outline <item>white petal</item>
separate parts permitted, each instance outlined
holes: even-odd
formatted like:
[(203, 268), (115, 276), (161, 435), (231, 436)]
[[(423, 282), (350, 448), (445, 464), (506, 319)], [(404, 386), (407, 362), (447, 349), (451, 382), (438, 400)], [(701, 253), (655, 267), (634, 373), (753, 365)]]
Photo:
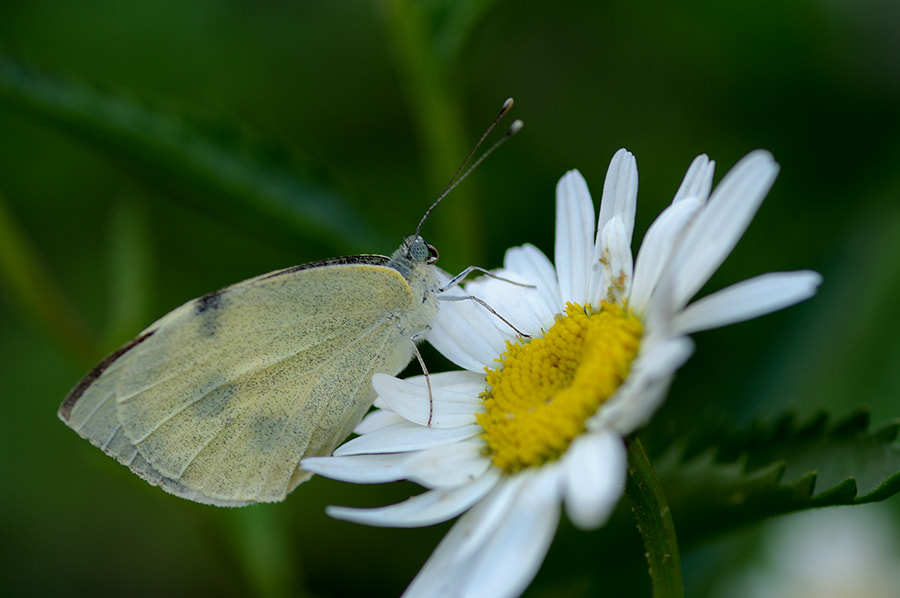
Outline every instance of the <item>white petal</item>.
[(601, 300), (621, 305), (630, 286), (633, 269), (632, 256), (627, 232), (625, 226), (619, 217), (615, 216), (604, 226), (595, 254), (594, 266), (595, 270), (592, 282), (591, 295), (586, 299), (594, 308), (598, 308)]
[[(483, 277), (469, 283), (465, 286), (465, 291), (483, 300), (493, 311), (490, 320), (492, 324), (504, 338), (512, 340), (522, 334), (539, 335), (547, 320), (553, 323), (553, 315), (546, 306), (545, 295), (534, 285), (533, 280), (511, 271), (502, 269), (493, 273), (508, 280), (500, 280), (489, 277)], [(532, 287), (514, 285), (508, 281), (519, 282)], [(481, 306), (484, 311), (491, 313), (485, 307)]]
[(405, 598), (440, 596), (499, 598), (518, 596), (527, 587), (539, 568), (554, 535), (559, 520), (558, 474), (549, 467), (541, 474), (520, 474), (507, 479), (480, 504), (464, 515), (448, 534), (404, 594)]
[(584, 303), (586, 296), (591, 254), (593, 249), (594, 225), (594, 213), (593, 206), (586, 182), (577, 170), (567, 172), (557, 185), (557, 194), (555, 260), (562, 302)]
[(629, 298), (629, 306), (638, 313), (642, 313), (661, 276), (672, 257), (675, 247), (682, 240), (687, 229), (704, 204), (701, 199), (694, 197), (681, 200), (665, 209), (651, 225), (644, 237), (636, 259), (633, 283)]
[(478, 437), (469, 440), (413, 453), (406, 458), (404, 465), (408, 479), (429, 488), (448, 488), (468, 484), (480, 477), (491, 467), (491, 460), (484, 456), (485, 442)]
[(802, 301), (814, 295), (822, 279), (819, 274), (811, 271), (772, 273), (752, 278), (718, 291), (695, 302), (676, 315), (673, 321), (673, 330), (685, 334), (719, 327), (754, 318), (775, 311)]
[[(653, 290), (640, 315), (644, 325), (645, 335), (664, 336), (671, 334), (671, 321), (676, 312), (674, 304), (674, 279), (670, 274), (674, 267), (670, 264), (661, 273)], [(642, 347), (647, 344), (642, 341)]]
[(334, 450), (334, 456), (341, 456), (361, 454), (369, 454), (392, 453), (427, 449), (444, 444), (458, 442), (477, 435), (482, 432), (481, 426), (473, 425), (442, 429), (425, 427), (405, 421), (353, 439)]
[(638, 174), (635, 157), (624, 148), (618, 150), (611, 160), (604, 183), (597, 229), (598, 237), (595, 244), (600, 244), (599, 234), (614, 217), (620, 217), (624, 226), (627, 246), (630, 247), (634, 225), (638, 187)]
[[(441, 301), (438, 315), (426, 339), (449, 359), (461, 367), (473, 372), (482, 372), (485, 365), (491, 365), (505, 348), (505, 341), (510, 335), (501, 334), (494, 324), (496, 317), (472, 300)], [(444, 295), (465, 296), (464, 289), (456, 288), (447, 291)]]
[(606, 522), (624, 492), (627, 464), (627, 455), (623, 439), (618, 433), (607, 429), (581, 435), (573, 442), (564, 458), (564, 476), (566, 511), (573, 524), (582, 529), (594, 529)]
[(715, 165), (715, 161), (710, 161), (707, 155), (703, 154), (696, 157), (692, 162), (673, 200), (673, 204), (688, 198), (700, 199), (705, 201), (709, 196), (713, 178)]
[(466, 520), (473, 514), (473, 508), (461, 518), (451, 529), (404, 592), (401, 598), (456, 598), (462, 595), (462, 591), (460, 587), (463, 583), (469, 567), (469, 560), (457, 558), (457, 546), (463, 542), (465, 538), (464, 534), (478, 523), (473, 520)]
[(465, 591), (460, 595), (470, 598), (515, 598), (525, 590), (536, 575), (551, 544), (557, 528), (560, 514), (559, 485), (556, 472), (547, 470), (530, 477), (511, 505), (502, 523), (487, 540), (474, 561), (465, 580)]
[(326, 513), (333, 518), (367, 525), (383, 527), (419, 527), (433, 525), (450, 519), (469, 509), (486, 495), (497, 483), (500, 476), (492, 471), (472, 483), (446, 490), (431, 490), (396, 504), (380, 508), (366, 509), (332, 506), (326, 507)]
[(757, 150), (744, 157), (721, 181), (687, 233), (673, 260), (670, 274), (674, 279), (674, 307), (679, 310), (706, 282), (732, 250), (746, 229), (778, 174), (778, 166), (767, 151)]
[(472, 562), (478, 558), (481, 547), (493, 534), (496, 528), (503, 522), (503, 518), (524, 482), (522, 476), (513, 476), (502, 480), (484, 499), (461, 517), (444, 538), (404, 593), (405, 598), (444, 596), (458, 596), (463, 594), (463, 586)]
[[(562, 305), (556, 272), (548, 258), (534, 246), (526, 245), (507, 250), (503, 270), (494, 273), (498, 276), (530, 285), (534, 288), (521, 287), (487, 277), (483, 277), (466, 286), (466, 291), (481, 297), (502, 316), (512, 322), (518, 330), (532, 336), (538, 335), (553, 325), (555, 315), (561, 311)], [(498, 324), (499, 330), (510, 338), (516, 335), (506, 324)]]
[(475, 414), (483, 410), (480, 404), (479, 394), (485, 390), (485, 375), (462, 371), (431, 374), (429, 378), (431, 385), (431, 401), (429, 395), (425, 376), (417, 376), (403, 380), (383, 374), (375, 374), (372, 379), (372, 385), (379, 397), (390, 409), (409, 421), (424, 426), (429, 425), (434, 428), (458, 427), (475, 423)]
[(652, 338), (644, 338), (641, 352), (632, 364), (632, 370), (628, 377), (656, 379), (670, 375), (684, 364), (693, 352), (694, 345), (690, 338), (685, 336), (677, 336), (660, 339)]
[(383, 428), (405, 421), (403, 417), (389, 410), (378, 409), (367, 414), (361, 422), (354, 428), (354, 432), (360, 435), (367, 434), (379, 429)]
[(477, 556), (482, 547), (504, 522), (518, 497), (522, 493), (529, 476), (520, 474), (513, 476), (501, 476), (500, 481), (493, 491), (480, 503), (461, 519), (466, 520), (476, 520), (477, 524), (467, 521), (464, 537), (457, 543), (455, 559), (466, 559)]
[(659, 407), (666, 395), (658, 390), (666, 389), (673, 374), (688, 358), (694, 349), (691, 339), (683, 336), (659, 340), (645, 339), (641, 352), (633, 363), (628, 378), (616, 392), (587, 423), (590, 430), (598, 430), (605, 426), (615, 427), (624, 437), (646, 423)]
[(664, 378), (651, 380), (642, 385), (639, 391), (631, 395), (626, 408), (619, 409), (618, 413), (611, 414), (609, 418), (611, 424), (624, 438), (647, 424), (666, 398), (672, 379), (671, 375)]
[(537, 287), (552, 316), (559, 311), (563, 305), (561, 298), (556, 271), (549, 259), (537, 248), (529, 244), (516, 248), (512, 248), (506, 252), (504, 260), (504, 268), (518, 273)]
[(405, 458), (396, 454), (380, 454), (378, 455), (361, 455), (342, 457), (309, 457), (302, 460), (300, 468), (305, 471), (341, 481), (364, 484), (377, 483), (383, 483), (405, 479), (409, 477), (403, 464)]

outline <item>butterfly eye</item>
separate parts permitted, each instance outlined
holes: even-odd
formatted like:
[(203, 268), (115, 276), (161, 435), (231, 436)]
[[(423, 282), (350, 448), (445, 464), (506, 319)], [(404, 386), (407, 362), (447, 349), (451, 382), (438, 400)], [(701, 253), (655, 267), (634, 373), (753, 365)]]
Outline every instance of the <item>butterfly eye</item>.
[(411, 237), (407, 245), (407, 250), (410, 258), (414, 261), (420, 263), (432, 263), (436, 259), (437, 251), (434, 247), (428, 244), (420, 237)]

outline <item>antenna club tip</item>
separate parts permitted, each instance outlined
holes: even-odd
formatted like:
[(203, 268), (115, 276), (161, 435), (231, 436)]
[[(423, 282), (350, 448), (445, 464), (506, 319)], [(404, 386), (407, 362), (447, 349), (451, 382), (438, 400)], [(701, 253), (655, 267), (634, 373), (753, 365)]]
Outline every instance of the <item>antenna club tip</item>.
[(514, 104), (514, 100), (511, 96), (504, 101), (502, 108), (504, 111), (510, 109)]
[(517, 119), (511, 123), (508, 134), (513, 135), (519, 132), (524, 126), (524, 121)]

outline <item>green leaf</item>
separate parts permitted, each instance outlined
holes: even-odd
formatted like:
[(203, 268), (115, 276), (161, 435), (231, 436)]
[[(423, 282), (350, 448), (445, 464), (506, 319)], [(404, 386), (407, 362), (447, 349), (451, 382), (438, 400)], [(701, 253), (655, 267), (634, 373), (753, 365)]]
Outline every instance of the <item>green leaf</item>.
[(61, 129), (135, 171), (152, 185), (163, 183), (179, 189), (178, 198), (199, 210), (257, 235), (284, 242), (295, 241), (298, 235), (311, 236), (342, 249), (378, 246), (382, 244), (364, 220), (351, 210), (339, 196), (326, 188), (298, 175), (296, 169), (276, 162), (272, 156), (226, 129), (214, 131), (182, 116), (144, 106), (132, 99), (47, 75), (0, 54), (0, 102), (29, 114), (44, 123)]
[(758, 426), (744, 434), (735, 434), (727, 444), (693, 455), (677, 444), (655, 459), (654, 463), (670, 504), (680, 540), (689, 543), (768, 517), (805, 509), (829, 506), (860, 504), (884, 500), (900, 491), (900, 443), (896, 442), (900, 422), (894, 422), (878, 430), (870, 431), (868, 411), (860, 410), (829, 426), (826, 415), (818, 416), (800, 426), (792, 416), (784, 416), (769, 427)]

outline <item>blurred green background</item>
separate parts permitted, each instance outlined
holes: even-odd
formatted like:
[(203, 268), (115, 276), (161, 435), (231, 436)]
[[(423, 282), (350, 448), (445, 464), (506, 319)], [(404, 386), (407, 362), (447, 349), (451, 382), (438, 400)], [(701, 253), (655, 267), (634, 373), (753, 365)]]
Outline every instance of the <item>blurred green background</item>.
[[(0, 244), (19, 258), (0, 279), (0, 374), (4, 412), (0, 420), (0, 582), (4, 595), (398, 596), (448, 527), (384, 531), (333, 521), (323, 515), (325, 504), (380, 505), (407, 497), (414, 485), (356, 487), (316, 478), (280, 504), (225, 511), (191, 504), (150, 487), (68, 430), (54, 415), (60, 401), (92, 364), (158, 317), (190, 298), (272, 269), (350, 252), (388, 253), (409, 233), (508, 95), (527, 126), (440, 206), (422, 232), (441, 249), (441, 266), (454, 273), (469, 264), (496, 267), (507, 247), (531, 241), (552, 255), (554, 184), (567, 169), (579, 168), (598, 200), (608, 161), (619, 146), (635, 152), (641, 174), (636, 239), (670, 200), (693, 156), (705, 152), (718, 162), (717, 180), (746, 152), (761, 146), (772, 151), (783, 170), (747, 235), (708, 286), (711, 290), (766, 271), (814, 268), (826, 279), (815, 300), (756, 321), (696, 335), (697, 353), (677, 377), (667, 404), (646, 433), (652, 444), (727, 422), (742, 426), (792, 409), (804, 419), (823, 407), (839, 416), (869, 404), (876, 424), (900, 416), (900, 309), (900, 4), (892, 1), (656, 2), (373, 1), (369, 2), (212, 1), (4, 0), (0, 5), (0, 51), (62, 84), (123, 101), (105, 115), (162, 114), (240, 151), (277, 173), (260, 183), (278, 194), (280, 173), (290, 173), (333, 199), (321, 223), (275, 216), (257, 221), (233, 207), (234, 189), (215, 189), (192, 167), (177, 168), (131, 144), (29, 109), (7, 87), (0, 91)], [(565, 523), (530, 596), (650, 595), (642, 551), (616, 553), (612, 531), (575, 532)], [(682, 552), (688, 595), (702, 596), (754, 549), (758, 526)], [(164, 120), (148, 120), (186, 153), (205, 151)], [(37, 290), (17, 280), (23, 264)], [(213, 155), (212, 170), (232, 171)], [(591, 555), (606, 544), (603, 560)], [(628, 524), (627, 507), (616, 516)]]

